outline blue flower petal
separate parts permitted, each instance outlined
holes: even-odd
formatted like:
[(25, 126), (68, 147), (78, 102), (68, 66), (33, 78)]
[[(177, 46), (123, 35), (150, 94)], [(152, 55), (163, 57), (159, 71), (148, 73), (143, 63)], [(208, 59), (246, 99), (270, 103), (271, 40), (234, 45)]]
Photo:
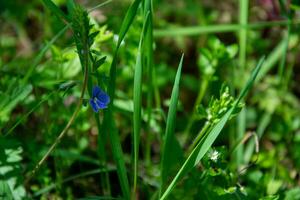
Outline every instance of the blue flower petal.
[(96, 102), (98, 109), (102, 109), (107, 108), (107, 104), (105, 103), (104, 103), (98, 99), (97, 98)]
[(94, 112), (98, 112), (101, 109), (107, 108), (107, 106), (110, 101), (110, 97), (98, 86), (94, 86), (92, 92), (92, 98), (90, 99), (90, 103), (92, 108)]
[(101, 93), (103, 93), (103, 92), (99, 86), (95, 86), (93, 87), (92, 96), (93, 98), (96, 97)]
[(98, 106), (94, 101), (93, 99), (89, 99), (91, 100), (89, 102), (93, 110), (93, 111), (97, 113), (99, 111), (99, 107)]
[(102, 91), (102, 92), (99, 93), (97, 97), (97, 99), (101, 101), (102, 103), (107, 104), (110, 102), (110, 98), (106, 93)]

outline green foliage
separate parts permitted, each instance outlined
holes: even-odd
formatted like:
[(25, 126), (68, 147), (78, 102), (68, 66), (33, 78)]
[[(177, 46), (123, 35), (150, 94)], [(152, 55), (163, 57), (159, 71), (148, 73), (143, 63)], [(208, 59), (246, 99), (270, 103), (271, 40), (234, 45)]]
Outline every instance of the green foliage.
[[(176, 199), (222, 199), (264, 199), (293, 200), (300, 199), (299, 181), (300, 155), (300, 119), (298, 54), (299, 50), (299, 0), (257, 1), (175, 1), (149, 0), (104, 1), (97, 5), (92, 0), (80, 5), (72, 0), (31, 0), (25, 3), (17, 0), (0, 2), (1, 35), (0, 45), (0, 199)], [(110, 102), (105, 109), (94, 112), (90, 104), (94, 86), (99, 86), (110, 98)]]
[(200, 51), (200, 56), (198, 61), (198, 65), (201, 73), (204, 77), (208, 79), (214, 75), (216, 71), (216, 69), (231, 59), (233, 59), (237, 53), (238, 49), (237, 45), (233, 44), (235, 45), (226, 46), (223, 44), (221, 42), (218, 38), (214, 37), (210, 37), (208, 40), (208, 47), (206, 48), (201, 48)]
[(0, 138), (0, 143), (1, 147), (0, 152), (0, 175), (1, 179), (0, 184), (0, 197), (4, 199), (11, 199), (20, 200), (24, 198), (25, 196), (25, 189), (23, 184), (21, 183), (24, 181), (22, 177), (22, 169), (21, 165), (22, 157), (23, 150), (21, 146), (16, 143), (17, 142), (13, 140), (9, 140), (2, 138)]

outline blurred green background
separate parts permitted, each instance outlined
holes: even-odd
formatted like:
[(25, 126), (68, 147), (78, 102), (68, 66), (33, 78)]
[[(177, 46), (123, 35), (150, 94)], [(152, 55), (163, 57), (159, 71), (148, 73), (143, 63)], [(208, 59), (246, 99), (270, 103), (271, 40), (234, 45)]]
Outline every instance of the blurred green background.
[[(239, 115), (230, 120), (220, 136), (199, 165), (182, 180), (169, 198), (174, 199), (276, 199), (295, 200), (300, 199), (300, 90), (299, 1), (269, 0), (250, 0), (246, 8), (242, 6), (244, 0), (175, 0), (153, 0), (154, 52), (154, 83), (156, 89), (153, 94), (152, 119), (148, 128), (146, 116), (142, 114), (142, 130), (140, 150), (139, 199), (157, 199), (156, 192), (159, 186), (160, 153), (172, 87), (181, 53), (185, 54), (182, 72), (175, 133), (181, 150), (173, 153), (178, 155), (178, 160), (170, 172), (170, 180), (182, 164), (188, 148), (209, 117), (206, 111), (213, 99), (218, 99), (224, 92), (221, 88), (224, 83), (229, 87), (231, 96), (237, 96), (261, 56), (266, 55), (266, 59), (255, 84), (245, 102), (245, 106)], [(65, 25), (56, 15), (46, 8), (41, 0), (14, 1), (0, 1), (0, 187), (0, 195), (9, 189), (16, 199), (96, 199), (106, 195), (101, 186), (101, 174), (97, 142), (97, 127), (92, 111), (88, 105), (83, 107), (65, 137), (38, 172), (28, 181), (30, 173), (48, 149), (70, 118), (76, 106), (80, 93), (78, 85), (64, 93), (58, 91), (59, 84), (68, 81), (80, 82), (82, 76), (80, 63), (70, 29), (62, 32)], [(116, 123), (122, 144), (126, 166), (131, 169), (131, 142), (133, 102), (133, 76), (143, 19), (140, 9), (120, 48), (118, 63), (116, 99), (114, 103)], [(105, 78), (109, 79), (109, 71), (117, 41), (119, 29), (131, 0), (114, 0), (89, 13), (91, 22), (99, 32), (94, 42), (95, 47), (107, 59), (98, 71)], [(111, 196), (117, 198), (121, 196), (121, 190), (119, 184), (115, 165), (110, 152), (111, 146), (106, 141), (107, 159), (107, 167), (110, 183)], [(78, 0), (77, 2), (88, 10), (103, 2)], [(67, 13), (67, 0), (52, 0), (60, 9)], [(144, 86), (142, 90), (144, 98), (149, 88)], [(144, 99), (142, 103), (145, 108), (148, 103)], [(132, 173), (128, 170), (128, 176), (132, 178)]]

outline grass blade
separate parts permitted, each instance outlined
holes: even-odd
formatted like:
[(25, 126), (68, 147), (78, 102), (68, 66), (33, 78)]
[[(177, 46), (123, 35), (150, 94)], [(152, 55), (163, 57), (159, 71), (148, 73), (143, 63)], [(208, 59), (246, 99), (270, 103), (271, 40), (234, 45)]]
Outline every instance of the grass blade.
[(258, 82), (274, 67), (278, 62), (282, 56), (284, 52), (285, 46), (285, 39), (282, 39), (282, 40), (273, 50), (268, 56), (265, 61), (258, 76), (257, 77), (256, 82)]
[(23, 115), (22, 116), (10, 129), (6, 132), (5, 137), (12, 133), (13, 130), (25, 119), (33, 112), (39, 107), (46, 101), (48, 101), (50, 97), (55, 93), (53, 92), (52, 92), (49, 94), (39, 102), (31, 109), (30, 110), (30, 111)]
[(147, 137), (145, 148), (145, 158), (146, 166), (149, 167), (151, 163), (151, 146), (153, 138), (153, 135), (150, 130), (150, 125), (152, 117), (153, 99), (154, 90), (158, 87), (154, 87), (154, 83), (153, 74), (154, 73), (153, 66), (153, 29), (152, 0), (147, 0), (145, 1), (144, 10), (144, 15), (146, 16), (149, 11), (149, 21), (145, 37), (145, 40), (143, 44), (143, 55), (142, 53), (144, 67), (147, 71), (147, 107), (146, 111), (147, 121), (146, 131)]
[[(73, 175), (62, 180), (62, 184), (78, 179), (86, 176), (97, 175), (95, 174), (103, 173), (108, 171), (112, 171), (116, 170), (112, 167), (109, 169), (99, 169), (99, 168), (91, 170), (74, 175)], [(53, 183), (37, 191), (32, 195), (35, 197), (36, 197), (49, 192), (50, 191), (56, 188), (58, 185), (57, 183)]]
[(119, 37), (117, 46), (119, 47), (127, 32), (132, 23), (134, 18), (136, 15), (138, 7), (140, 4), (141, 0), (135, 0), (132, 4), (127, 12), (125, 17), (122, 23), (121, 28), (119, 33)]
[[(110, 97), (111, 101), (110, 105), (113, 105), (114, 96), (115, 92), (116, 72), (117, 58), (118, 53), (121, 43), (123, 40), (128, 30), (132, 23), (134, 18), (136, 15), (138, 7), (141, 1), (142, 0), (135, 0), (130, 7), (127, 12), (125, 17), (123, 21), (120, 29), (118, 41), (116, 49), (114, 53), (114, 55), (110, 69), (110, 80), (108, 89), (108, 93)], [(107, 110), (111, 110), (111, 106), (109, 106)]]
[[(154, 36), (158, 38), (161, 37), (168, 37), (189, 36), (195, 36), (203, 34), (216, 33), (233, 32), (238, 31), (242, 28), (251, 29), (261, 29), (270, 27), (281, 26), (286, 26), (290, 23), (286, 20), (283, 20), (279, 21), (273, 21), (259, 22), (253, 23), (243, 26), (239, 24), (221, 24), (202, 26), (195, 26), (175, 27), (171, 27), (162, 29), (158, 29), (154, 30)], [(300, 23), (300, 20), (293, 20), (292, 24), (296, 25)]]
[(180, 179), (189, 171), (196, 165), (197, 165), (202, 158), (212, 145), (224, 127), (226, 123), (229, 119), (232, 113), (242, 99), (247, 93), (252, 86), (264, 60), (264, 57), (260, 59), (260, 60), (256, 67), (252, 73), (250, 78), (237, 99), (233, 107), (227, 111), (221, 119), (209, 132), (206, 137), (203, 138), (193, 150), (182, 166), (181, 168), (164, 193), (160, 199), (161, 200), (166, 199), (166, 198), (171, 192)]
[(166, 129), (164, 137), (164, 141), (162, 153), (161, 170), (161, 187), (162, 189), (164, 183), (171, 168), (174, 162), (174, 156), (174, 151), (176, 147), (176, 144), (174, 144), (175, 140), (176, 140), (174, 135), (175, 125), (176, 113), (179, 95), (179, 86), (182, 68), (183, 60), (184, 55), (182, 55), (178, 68), (176, 75), (175, 81), (173, 86), (170, 103), (167, 119)]
[(110, 80), (108, 88), (108, 93), (110, 97), (110, 103), (107, 108), (104, 112), (103, 126), (103, 130), (106, 130), (109, 137), (112, 148), (112, 151), (115, 162), (116, 162), (118, 175), (120, 181), (121, 189), (125, 199), (130, 199), (130, 189), (125, 165), (123, 153), (119, 136), (116, 129), (113, 114), (113, 104), (115, 92), (116, 78), (117, 57), (120, 45), (132, 23), (135, 16), (136, 16), (137, 10), (141, 0), (135, 0), (131, 5), (128, 10), (122, 24), (120, 29), (118, 42), (110, 69)]
[(145, 30), (148, 26), (149, 20), (149, 11), (144, 22), (139, 44), (135, 68), (133, 95), (134, 93), (133, 100), (134, 105), (133, 120), (133, 128), (134, 126), (133, 135), (133, 146), (134, 154), (133, 152), (134, 162), (134, 170), (133, 189), (133, 193), (135, 193), (137, 185), (138, 164), (139, 144), (141, 125), (142, 95), (142, 73), (143, 69), (142, 62), (142, 46), (146, 32)]

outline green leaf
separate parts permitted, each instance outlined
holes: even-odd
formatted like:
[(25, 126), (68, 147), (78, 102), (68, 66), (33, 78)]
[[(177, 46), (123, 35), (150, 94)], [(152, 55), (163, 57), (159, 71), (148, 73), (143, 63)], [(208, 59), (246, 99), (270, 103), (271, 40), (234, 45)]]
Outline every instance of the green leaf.
[(6, 181), (0, 180), (0, 199), (13, 200), (14, 200), (13, 198), (12, 191), (11, 191), (9, 186)]
[(296, 188), (293, 188), (285, 192), (285, 196), (284, 200), (299, 200), (300, 198), (300, 188), (298, 187), (294, 187)]
[[(88, 39), (89, 37), (89, 41), (87, 42), (89, 42), (89, 46), (91, 46), (94, 42), (95, 37), (100, 33), (100, 31), (96, 31), (94, 32), (90, 34), (89, 33)], [(91, 25), (90, 27), (90, 31), (91, 29), (93, 25)]]
[(0, 185), (0, 199), (7, 199), (20, 200), (24, 199), (25, 195), (26, 195), (24, 186), (22, 184), (23, 180), (21, 164), (22, 160), (22, 153), (23, 151), (19, 144), (16, 140), (7, 139), (0, 136), (0, 180), (1, 178)]
[(102, 57), (94, 63), (94, 70), (98, 69), (105, 61), (106, 60), (106, 56), (104, 56)]

